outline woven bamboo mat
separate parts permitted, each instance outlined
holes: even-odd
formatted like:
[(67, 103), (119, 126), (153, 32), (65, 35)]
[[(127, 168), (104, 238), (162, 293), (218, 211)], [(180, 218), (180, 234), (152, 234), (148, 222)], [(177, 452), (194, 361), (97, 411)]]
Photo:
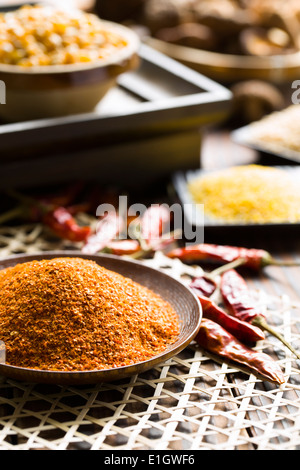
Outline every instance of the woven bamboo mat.
[[(0, 377), (0, 450), (31, 450), (35, 449), (58, 450), (89, 449), (94, 450), (236, 450), (300, 450), (300, 383), (299, 366), (289, 352), (274, 338), (268, 337), (256, 346), (278, 359), (285, 374), (286, 383), (279, 387), (241, 371), (229, 364), (219, 363), (204, 352), (194, 343), (178, 355), (145, 373), (113, 383), (71, 387), (29, 384)], [(299, 309), (296, 287), (300, 273), (299, 268), (268, 268), (263, 276), (249, 280), (252, 289), (269, 319), (293, 345), (300, 348)], [(64, 243), (51, 240), (40, 226), (26, 226), (0, 229), (0, 258), (17, 253), (32, 253), (69, 247)], [(152, 260), (145, 261), (150, 265), (164, 270), (184, 282), (197, 272), (197, 268), (184, 266), (180, 262), (167, 260), (163, 255), (159, 254)]]

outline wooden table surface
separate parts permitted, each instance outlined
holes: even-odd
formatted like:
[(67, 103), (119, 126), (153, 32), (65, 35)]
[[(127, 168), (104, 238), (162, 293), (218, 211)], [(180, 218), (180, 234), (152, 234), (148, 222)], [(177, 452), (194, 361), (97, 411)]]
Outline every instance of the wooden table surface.
[[(88, 386), (69, 387), (24, 383), (0, 377), (0, 449), (46, 449), (50, 450), (91, 449), (112, 451), (121, 450), (179, 450), (194, 453), (199, 450), (300, 450), (300, 382), (299, 365), (287, 350), (276, 340), (269, 336), (256, 347), (267, 352), (281, 363), (287, 382), (280, 387), (243, 372), (232, 365), (218, 362), (193, 343), (177, 356), (146, 373), (112, 383), (105, 383)], [(268, 320), (276, 326), (294, 346), (300, 348), (300, 267), (269, 267), (254, 277), (247, 274), (247, 282), (269, 315)], [(256, 153), (231, 143), (226, 130), (212, 130), (204, 137), (201, 161), (204, 168), (222, 168), (230, 165), (256, 162), (258, 157)], [(0, 229), (1, 258), (12, 252), (30, 252), (62, 247), (58, 243), (50, 244), (43, 237), (42, 229), (35, 227), (24, 227), (9, 229), (4, 227)], [(270, 248), (279, 259), (300, 260), (299, 240), (297, 236), (281, 236), (275, 233), (267, 236), (262, 232), (249, 239), (253, 246), (262, 245)], [(185, 268), (167, 264), (165, 260), (155, 259), (148, 263), (180, 277)]]

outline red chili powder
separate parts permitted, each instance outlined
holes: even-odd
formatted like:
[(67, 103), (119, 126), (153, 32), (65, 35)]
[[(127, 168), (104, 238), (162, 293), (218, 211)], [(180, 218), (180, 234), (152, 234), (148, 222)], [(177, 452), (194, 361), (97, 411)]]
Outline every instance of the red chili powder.
[(50, 260), (34, 261), (16, 265), (0, 272), (0, 340), (5, 341), (7, 363), (16, 366), (37, 369), (66, 371), (116, 368), (144, 361), (162, 352), (175, 341), (179, 333), (179, 320), (171, 305), (150, 290), (123, 276), (99, 266), (95, 262), (78, 258), (58, 258)]

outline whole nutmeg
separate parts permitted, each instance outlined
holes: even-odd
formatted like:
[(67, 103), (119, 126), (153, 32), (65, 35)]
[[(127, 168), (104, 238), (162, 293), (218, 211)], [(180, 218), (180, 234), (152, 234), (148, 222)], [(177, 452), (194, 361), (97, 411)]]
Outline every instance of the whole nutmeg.
[(248, 123), (259, 120), (265, 115), (281, 109), (285, 106), (284, 96), (278, 88), (266, 82), (258, 80), (250, 80), (246, 81), (240, 82), (232, 86), (231, 90), (233, 95), (232, 101), (231, 116), (232, 120), (237, 120), (241, 123)]
[(149, 0), (145, 5), (143, 15), (144, 15), (143, 20), (144, 25), (148, 27), (151, 34), (155, 35), (157, 31), (163, 28), (167, 28), (176, 26), (181, 23), (181, 18), (182, 12), (180, 6), (177, 1), (173, 0)]
[(278, 55), (295, 52), (294, 46), (292, 45), (290, 37), (284, 30), (277, 28), (264, 29), (260, 28), (247, 28), (240, 34), (239, 41), (243, 52), (248, 55), (259, 56), (265, 56)]

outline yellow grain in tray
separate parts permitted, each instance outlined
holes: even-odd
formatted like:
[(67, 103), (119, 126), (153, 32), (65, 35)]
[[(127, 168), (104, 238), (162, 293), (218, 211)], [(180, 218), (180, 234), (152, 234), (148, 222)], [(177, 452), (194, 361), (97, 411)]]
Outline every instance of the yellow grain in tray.
[(210, 218), (231, 222), (248, 223), (278, 223), (285, 222), (294, 223), (300, 221), (300, 189), (292, 173), (281, 169), (256, 165), (244, 165), (209, 173), (191, 181), (188, 186), (193, 199), (196, 203), (204, 204), (205, 215)]

